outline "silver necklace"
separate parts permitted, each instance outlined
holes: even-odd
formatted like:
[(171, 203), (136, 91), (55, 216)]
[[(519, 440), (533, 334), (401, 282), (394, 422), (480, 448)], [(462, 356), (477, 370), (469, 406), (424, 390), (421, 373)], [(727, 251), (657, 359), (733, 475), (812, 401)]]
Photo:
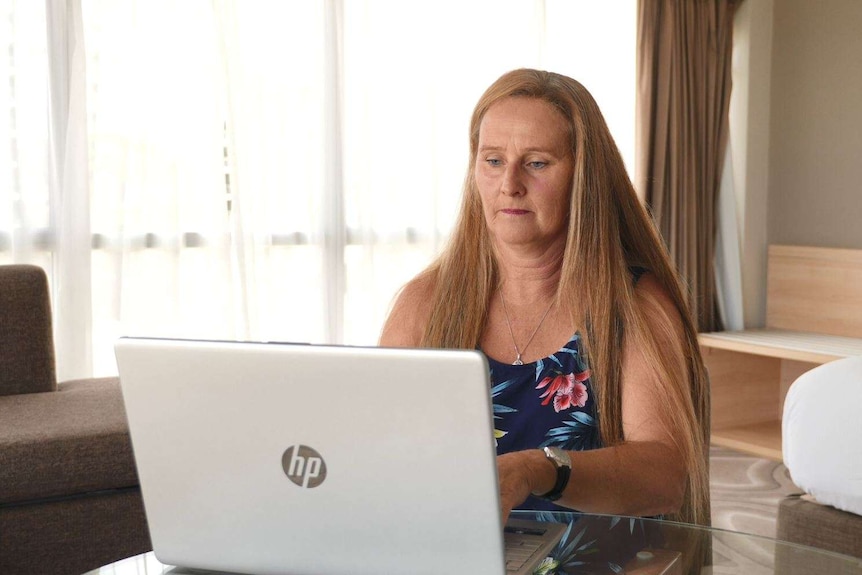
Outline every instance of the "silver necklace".
[(525, 352), (542, 325), (554, 304), (554, 301), (552, 301), (532, 334), (523, 348), (523, 352), (517, 345), (513, 332), (506, 304), (502, 293), (502, 289), (499, 290), (500, 297), (504, 312), (507, 325), (516, 354), (516, 358), (512, 365), (523, 365), (522, 357), (522, 353)]

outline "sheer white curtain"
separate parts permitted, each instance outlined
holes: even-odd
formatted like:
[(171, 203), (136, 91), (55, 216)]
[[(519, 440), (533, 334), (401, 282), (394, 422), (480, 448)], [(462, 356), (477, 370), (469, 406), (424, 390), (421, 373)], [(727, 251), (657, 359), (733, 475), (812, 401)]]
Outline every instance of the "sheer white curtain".
[(225, 71), (227, 153), (235, 263), (235, 284), (238, 290), (244, 337), (268, 340), (297, 341), (335, 341), (328, 320), (328, 282), (338, 283), (326, 258), (338, 228), (330, 200), (338, 162), (331, 158), (336, 151), (334, 132), (338, 121), (333, 115), (331, 71), (327, 69), (326, 10), (321, 2), (285, 3), (226, 1), (215, 3), (220, 52)]
[(91, 333), (89, 197), (86, 119), (86, 59), (80, 3), (76, 1), (20, 2), (0, 1), (0, 29), (4, 53), (0, 61), (0, 106), (0, 137), (5, 151), (0, 156), (0, 264), (27, 263), (38, 265), (48, 273), (54, 307), (55, 344), (58, 377), (65, 379), (88, 376), (92, 371), (92, 342)]
[(242, 301), (235, 278), (225, 170), (225, 120), (224, 77), (214, 17), (210, 2), (158, 0), (137, 1), (87, 0), (83, 2), (89, 61), (89, 103), (92, 174), (93, 292), (97, 373), (110, 373), (114, 367), (111, 342), (120, 335), (217, 338), (243, 337), (237, 301)]
[(53, 240), (50, 236), (51, 220), (49, 180), (48, 123), (48, 49), (46, 37), (46, 4), (38, 2), (14, 2), (10, 0), (0, 0), (0, 33), (5, 49), (0, 61), (0, 107), (0, 143), (3, 147), (0, 153), (0, 264), (19, 263), (33, 263), (51, 271)]
[(715, 266), (717, 298), (723, 325), (725, 330), (744, 330), (742, 281), (741, 246), (734, 189), (734, 182), (731, 143), (728, 142), (721, 179), (718, 202), (718, 222), (716, 243)]
[(53, 0), (46, 3), (49, 86), (49, 199), (53, 245), (52, 292), (54, 307), (55, 339), (58, 379), (85, 378), (92, 373), (91, 271), (90, 249), (91, 245), (87, 123), (86, 114), (86, 57), (81, 6), (77, 0)]
[[(92, 271), (56, 268), (54, 273), (75, 278), (93, 311), (78, 308), (76, 320), (60, 320), (92, 346), (92, 370), (97, 376), (114, 373), (112, 341), (123, 334), (162, 336), (374, 344), (396, 289), (428, 263), (445, 240), (454, 219), (466, 167), (469, 115), (482, 90), (504, 71), (523, 66), (547, 68), (578, 78), (595, 94), (628, 161), (633, 156), (635, 29), (635, 0), (603, 4), (581, 0), (486, 0), (422, 3), (391, 0), (335, 0), (277, 3), (260, 0), (70, 0), (62, 5), (81, 8), (87, 70), (72, 68), (74, 80), (87, 82), (87, 113), (69, 108), (86, 123), (75, 132), (86, 134), (89, 173), (89, 195), (72, 206), (57, 203), (45, 185), (17, 185), (18, 197), (0, 195), (0, 261), (30, 260), (53, 266), (57, 246), (29, 249), (12, 237), (25, 227), (59, 231), (51, 218), (22, 217), (22, 201), (28, 213), (79, 210), (89, 218), (87, 233), (77, 230), (76, 256), (88, 258)], [(5, 4), (6, 14), (21, 12), (21, 2)], [(18, 102), (22, 95), (0, 92), (5, 101)], [(34, 84), (27, 89), (41, 94), (49, 88)], [(81, 247), (82, 236), (89, 236), (90, 248)], [(72, 305), (61, 298), (54, 307)]]

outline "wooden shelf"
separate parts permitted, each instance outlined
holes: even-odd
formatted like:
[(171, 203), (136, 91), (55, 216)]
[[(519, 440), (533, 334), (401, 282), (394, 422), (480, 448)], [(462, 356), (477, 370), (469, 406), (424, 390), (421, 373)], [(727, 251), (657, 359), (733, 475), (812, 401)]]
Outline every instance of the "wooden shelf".
[(782, 460), (781, 421), (771, 421), (762, 423), (743, 425), (721, 429), (713, 429), (711, 435), (711, 443), (720, 446), (778, 461)]
[(711, 409), (711, 439), (713, 444), (778, 461), (782, 461), (781, 424), (784, 399), (791, 384), (800, 375), (818, 364), (709, 346), (707, 342), (702, 342), (703, 357), (710, 377)]
[(711, 348), (782, 359), (813, 363), (818, 365), (853, 355), (862, 355), (862, 338), (852, 338), (774, 329), (761, 329), (734, 332), (700, 333), (698, 339), (701, 345)]
[(704, 361), (710, 377), (712, 443), (729, 448), (780, 461), (782, 457), (781, 422), (787, 392), (799, 376), (818, 366), (844, 357), (862, 355), (862, 259), (862, 250), (853, 250), (802, 246), (770, 245), (768, 249), (766, 313), (766, 328), (704, 333), (698, 335)]

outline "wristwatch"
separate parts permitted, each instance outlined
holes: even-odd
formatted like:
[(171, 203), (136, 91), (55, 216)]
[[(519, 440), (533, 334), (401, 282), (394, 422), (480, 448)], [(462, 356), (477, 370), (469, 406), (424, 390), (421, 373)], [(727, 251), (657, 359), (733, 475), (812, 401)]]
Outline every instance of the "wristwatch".
[(571, 472), (571, 460), (567, 452), (556, 447), (544, 447), (543, 450), (547, 459), (554, 465), (557, 473), (557, 478), (555, 484), (551, 490), (544, 494), (538, 495), (541, 498), (552, 501), (558, 500), (561, 496), (569, 480)]

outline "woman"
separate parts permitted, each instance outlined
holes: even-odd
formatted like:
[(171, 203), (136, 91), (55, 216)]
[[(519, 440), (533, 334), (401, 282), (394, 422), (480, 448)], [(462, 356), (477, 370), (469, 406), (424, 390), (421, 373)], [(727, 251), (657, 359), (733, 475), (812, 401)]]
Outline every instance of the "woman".
[(647, 516), (657, 515), (704, 524), (709, 523), (707, 379), (682, 290), (653, 224), (635, 194), (621, 158), (596, 103), (580, 83), (558, 74), (526, 69), (506, 73), (485, 92), (475, 108), (470, 125), (470, 160), (459, 219), (447, 248), (437, 260), (402, 289), (385, 324), (380, 341), (382, 346), (480, 348), (489, 359), (494, 397), (500, 490), (504, 516), (513, 508), (558, 509), (557, 505), (589, 512)]

